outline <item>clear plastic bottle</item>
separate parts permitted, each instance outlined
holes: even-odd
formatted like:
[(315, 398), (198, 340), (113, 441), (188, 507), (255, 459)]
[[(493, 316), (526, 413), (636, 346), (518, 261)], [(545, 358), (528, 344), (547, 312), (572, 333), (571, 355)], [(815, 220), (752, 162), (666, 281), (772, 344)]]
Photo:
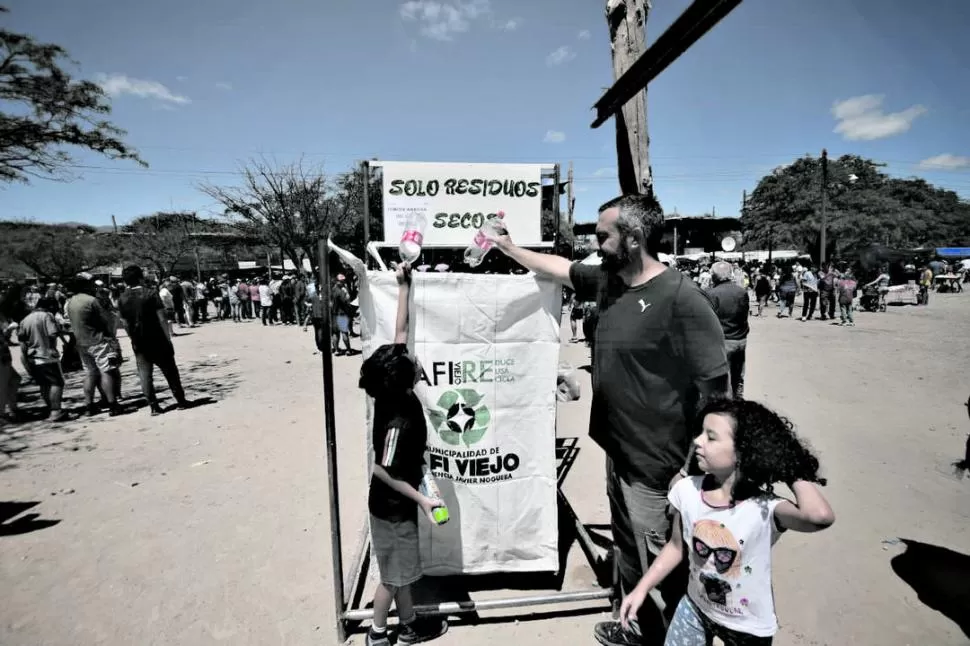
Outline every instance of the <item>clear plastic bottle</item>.
[(399, 255), (402, 262), (409, 263), (413, 263), (417, 260), (421, 253), (427, 219), (424, 213), (417, 212), (409, 215), (399, 246)]
[(494, 244), (488, 235), (496, 235), (498, 231), (498, 224), (504, 220), (505, 212), (499, 211), (494, 218), (488, 219), (482, 227), (476, 234), (471, 244), (466, 249), (464, 253), (464, 261), (471, 267), (476, 267), (480, 265)]
[[(419, 489), (421, 494), (431, 498), (441, 500), (442, 498), (432, 473), (427, 465), (422, 465), (423, 474)], [(450, 517), (448, 509), (445, 505), (433, 509), (432, 513), (437, 524), (440, 525), (447, 523)]]

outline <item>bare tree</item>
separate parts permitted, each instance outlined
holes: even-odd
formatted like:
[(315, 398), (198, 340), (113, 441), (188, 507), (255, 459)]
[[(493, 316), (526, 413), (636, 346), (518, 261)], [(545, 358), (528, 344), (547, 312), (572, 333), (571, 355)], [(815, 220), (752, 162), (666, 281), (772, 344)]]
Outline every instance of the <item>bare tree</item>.
[[(646, 88), (624, 105), (615, 117), (619, 185), (623, 194), (655, 195), (649, 157), (649, 140), (647, 122)], [(607, 0), (606, 13), (611, 43), (614, 81), (618, 80), (645, 51), (646, 24), (651, 5), (649, 0)]]
[(281, 250), (297, 267), (301, 267), (304, 258), (308, 258), (315, 267), (317, 263), (317, 240), (330, 235), (337, 237), (349, 235), (354, 232), (359, 215), (353, 207), (353, 200), (344, 199), (342, 188), (346, 178), (329, 178), (321, 168), (305, 168), (302, 162), (277, 166), (263, 159), (252, 161), (242, 169), (242, 185), (232, 187), (223, 187), (210, 184), (201, 185), (200, 190), (221, 204), (226, 214), (240, 231), (248, 236), (260, 239)]
[(194, 228), (198, 221), (195, 213), (187, 212), (161, 212), (137, 218), (124, 228), (128, 251), (138, 260), (155, 268), (161, 276), (170, 275), (181, 260), (193, 251), (194, 243), (192, 236)]

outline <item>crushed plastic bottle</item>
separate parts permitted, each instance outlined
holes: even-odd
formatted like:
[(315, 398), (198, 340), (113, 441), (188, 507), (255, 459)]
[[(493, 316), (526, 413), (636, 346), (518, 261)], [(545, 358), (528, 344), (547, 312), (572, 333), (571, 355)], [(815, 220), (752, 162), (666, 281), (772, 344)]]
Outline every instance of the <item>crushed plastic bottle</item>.
[(419, 212), (413, 214), (408, 218), (406, 226), (399, 245), (399, 255), (402, 262), (409, 263), (413, 263), (417, 260), (421, 253), (427, 221), (425, 214)]
[[(423, 474), (420, 486), (420, 492), (427, 497), (440, 500), (442, 499), (440, 491), (432, 473), (427, 465), (422, 465)], [(436, 523), (439, 525), (446, 523), (450, 518), (449, 512), (447, 506), (441, 506), (433, 508), (432, 513)]]
[(482, 263), (493, 245), (490, 235), (493, 236), (498, 234), (498, 225), (504, 221), (505, 212), (499, 211), (495, 217), (488, 219), (482, 227), (476, 234), (471, 244), (466, 249), (464, 253), (464, 261), (471, 267), (477, 267)]

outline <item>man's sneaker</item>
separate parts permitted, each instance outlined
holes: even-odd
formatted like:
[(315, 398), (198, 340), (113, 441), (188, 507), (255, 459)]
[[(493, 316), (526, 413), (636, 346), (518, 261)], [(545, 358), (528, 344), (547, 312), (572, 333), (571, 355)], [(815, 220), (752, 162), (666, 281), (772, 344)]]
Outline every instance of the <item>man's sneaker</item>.
[(640, 646), (642, 641), (639, 635), (636, 635), (633, 631), (625, 630), (618, 621), (598, 623), (594, 629), (594, 636), (597, 641), (604, 646)]
[(403, 625), (400, 630), (397, 641), (398, 644), (415, 644), (429, 641), (438, 638), (447, 632), (448, 624), (446, 620), (431, 618), (417, 618), (413, 622)]
[(366, 646), (389, 646), (388, 634), (387, 632), (377, 633), (370, 629), (366, 637)]

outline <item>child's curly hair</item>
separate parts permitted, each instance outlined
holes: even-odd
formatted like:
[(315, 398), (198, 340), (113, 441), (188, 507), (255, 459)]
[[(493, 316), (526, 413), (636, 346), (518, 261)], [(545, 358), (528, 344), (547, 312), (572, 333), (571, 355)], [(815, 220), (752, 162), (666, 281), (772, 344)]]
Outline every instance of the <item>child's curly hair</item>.
[(804, 480), (824, 486), (828, 481), (818, 475), (819, 461), (808, 446), (798, 438), (790, 421), (757, 402), (740, 399), (717, 399), (707, 404), (700, 412), (697, 418), (699, 432), (705, 417), (710, 414), (726, 415), (733, 420), (737, 478), (733, 494), (736, 501), (770, 493), (774, 483), (789, 484), (797, 480)]
[(386, 344), (379, 347), (363, 362), (360, 373), (359, 386), (370, 396), (375, 399), (400, 395), (414, 386), (416, 379), (416, 367), (414, 361), (410, 358), (405, 344)]

